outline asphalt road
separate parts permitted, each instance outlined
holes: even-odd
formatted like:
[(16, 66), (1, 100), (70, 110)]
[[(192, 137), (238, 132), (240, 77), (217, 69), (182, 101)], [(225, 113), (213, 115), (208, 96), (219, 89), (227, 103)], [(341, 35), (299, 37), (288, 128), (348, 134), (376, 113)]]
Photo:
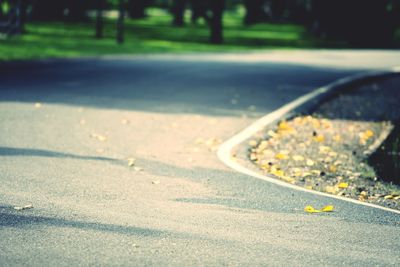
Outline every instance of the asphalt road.
[[(368, 69), (396, 66), (400, 60), (400, 52), (364, 51), (308, 51), (302, 52), (275, 52), (262, 54), (161, 56), (0, 63), (0, 266), (86, 266), (90, 265), (179, 266), (291, 265), (302, 266), (317, 265), (398, 266), (400, 262), (400, 216), (385, 211), (288, 189), (236, 173), (218, 161), (215, 151), (218, 142), (227, 139), (259, 117), (312, 90), (342, 77)], [(320, 207), (331, 203), (337, 208), (335, 213), (311, 215), (303, 212), (305, 205)], [(19, 211), (12, 207), (32, 204), (35, 208)], [(137, 159), (134, 166), (128, 166), (128, 157)]]

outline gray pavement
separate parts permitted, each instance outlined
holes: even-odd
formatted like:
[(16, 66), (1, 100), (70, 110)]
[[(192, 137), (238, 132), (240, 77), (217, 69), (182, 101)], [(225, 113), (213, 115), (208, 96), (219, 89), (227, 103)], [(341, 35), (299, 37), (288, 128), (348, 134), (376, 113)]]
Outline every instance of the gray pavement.
[[(259, 117), (318, 87), (362, 70), (393, 66), (400, 61), (400, 53), (379, 51), (356, 52), (355, 58), (350, 51), (279, 52), (245, 55), (204, 55), (136, 57), (0, 63), (0, 266), (45, 266), (132, 265), (136, 266), (261, 265), (367, 265), (398, 265), (400, 261), (400, 216), (388, 212), (291, 190), (236, 173), (219, 162), (214, 151), (219, 141), (227, 139)], [(338, 211), (327, 214), (310, 215), (302, 212), (305, 205), (320, 207), (332, 203)], [(12, 207), (33, 204), (33, 209), (17, 211)], [(128, 166), (127, 158), (136, 158), (135, 166)]]

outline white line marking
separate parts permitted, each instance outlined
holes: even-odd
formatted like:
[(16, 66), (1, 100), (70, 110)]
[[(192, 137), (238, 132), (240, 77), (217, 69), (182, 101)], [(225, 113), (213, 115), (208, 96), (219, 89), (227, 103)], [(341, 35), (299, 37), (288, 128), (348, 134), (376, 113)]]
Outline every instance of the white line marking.
[(331, 84), (315, 90), (301, 97), (264, 116), (234, 136), (229, 139), (220, 146), (217, 152), (218, 158), (227, 166), (241, 173), (278, 185), (300, 191), (307, 192), (311, 194), (327, 197), (349, 202), (356, 204), (379, 209), (394, 213), (400, 214), (400, 210), (396, 210), (374, 204), (359, 201), (354, 199), (342, 197), (308, 189), (281, 181), (267, 175), (264, 175), (246, 168), (238, 163), (231, 155), (233, 148), (240, 144), (268, 125), (275, 122), (303, 104), (319, 96), (332, 90), (338, 86), (360, 79), (392, 73), (400, 73), (400, 67), (395, 67), (386, 71), (373, 72), (369, 72), (365, 74), (361, 74), (355, 75), (341, 79)]

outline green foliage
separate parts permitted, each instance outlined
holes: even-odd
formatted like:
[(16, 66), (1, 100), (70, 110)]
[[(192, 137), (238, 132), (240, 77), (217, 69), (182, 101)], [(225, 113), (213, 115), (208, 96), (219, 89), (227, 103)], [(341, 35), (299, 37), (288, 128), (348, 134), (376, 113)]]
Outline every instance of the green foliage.
[(93, 22), (81, 23), (43, 22), (30, 23), (26, 25), (27, 34), (0, 41), (0, 59), (4, 60), (61, 57), (95, 56), (109, 54), (133, 54), (156, 53), (217, 52), (233, 52), (260, 49), (280, 49), (326, 47), (343, 47), (342, 43), (330, 43), (322, 42), (312, 38), (307, 32), (304, 27), (292, 24), (262, 24), (246, 27), (242, 25), (242, 16), (235, 12), (226, 12), (224, 19), (225, 28), (224, 32), (225, 38), (225, 44), (216, 46), (209, 44), (209, 29), (204, 21), (196, 25), (189, 24), (185, 27), (175, 28), (171, 26), (172, 18), (168, 12), (160, 9), (150, 9), (148, 19), (126, 20), (125, 43), (117, 46), (115, 41), (116, 29), (115, 19), (106, 19), (104, 31), (104, 38), (98, 41), (94, 37), (95, 28)]
[(9, 5), (8, 1), (3, 1), (1, 2), (0, 3), (0, 7), (1, 11), (3, 14), (7, 14), (9, 12), (10, 8), (10, 3)]

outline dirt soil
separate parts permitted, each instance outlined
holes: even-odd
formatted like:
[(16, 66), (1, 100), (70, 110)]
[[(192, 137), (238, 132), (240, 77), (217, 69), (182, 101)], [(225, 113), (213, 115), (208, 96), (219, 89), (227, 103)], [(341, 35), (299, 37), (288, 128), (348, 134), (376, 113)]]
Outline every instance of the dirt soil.
[[(390, 135), (400, 119), (400, 76), (395, 76), (366, 84), (354, 85), (322, 103), (310, 114), (300, 114), (287, 121), (281, 121), (276, 125), (268, 127), (248, 143), (248, 157), (261, 171), (284, 181), (311, 189), (372, 203), (400, 210), (400, 185), (392, 181), (399, 181), (400, 177), (381, 177), (377, 171), (377, 167), (370, 164), (371, 155), (377, 158), (376, 153), (386, 148), (381, 146)], [(388, 151), (394, 155), (399, 151)], [(379, 162), (385, 167), (386, 162)]]

